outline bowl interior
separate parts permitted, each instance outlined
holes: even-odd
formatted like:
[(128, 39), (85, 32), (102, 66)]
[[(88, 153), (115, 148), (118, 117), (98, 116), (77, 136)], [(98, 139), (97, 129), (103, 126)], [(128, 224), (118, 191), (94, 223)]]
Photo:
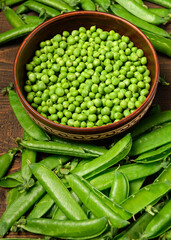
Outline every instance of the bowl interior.
[[(17, 90), (19, 96), (27, 107), (31, 109), (31, 108), (25, 99), (24, 84), (27, 79), (25, 67), (28, 62), (34, 57), (35, 50), (39, 49), (39, 45), (41, 41), (47, 40), (51, 38), (58, 33), (61, 33), (66, 30), (70, 32), (73, 30), (83, 26), (88, 29), (95, 24), (98, 29), (98, 27), (108, 31), (113, 30), (117, 32), (121, 35), (125, 35), (129, 37), (131, 41), (133, 41), (136, 47), (143, 49), (145, 55), (148, 59), (148, 64), (147, 66), (151, 73), (151, 89), (149, 95), (146, 100), (151, 97), (152, 93), (157, 86), (158, 72), (158, 63), (156, 54), (150, 42), (140, 30), (132, 24), (123, 19), (120, 18), (113, 15), (99, 12), (83, 11), (73, 12), (60, 15), (45, 22), (39, 26), (25, 39), (18, 52), (16, 58), (14, 68), (14, 79)], [(127, 117), (124, 119), (129, 119), (133, 118), (136, 111), (141, 111), (142, 104), (132, 115)], [(122, 120), (113, 124), (117, 126)], [(104, 126), (100, 127), (95, 127), (103, 129)], [(73, 127), (69, 127), (72, 131)], [(85, 131), (83, 128), (79, 130)], [(37, 114), (42, 118), (42, 115)], [(32, 109), (33, 113), (35, 111)], [(55, 125), (55, 123), (52, 124)]]

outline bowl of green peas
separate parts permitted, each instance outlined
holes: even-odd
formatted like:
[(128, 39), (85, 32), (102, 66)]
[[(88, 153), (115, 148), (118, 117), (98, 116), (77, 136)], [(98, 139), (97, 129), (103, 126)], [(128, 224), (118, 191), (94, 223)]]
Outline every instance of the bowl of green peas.
[(120, 133), (128, 129), (138, 122), (148, 110), (155, 96), (159, 77), (159, 67), (157, 55), (152, 45), (145, 35), (136, 27), (128, 21), (108, 13), (89, 11), (77, 11), (66, 13), (50, 19), (40, 25), (28, 35), (21, 45), (16, 56), (14, 67), (14, 82), (17, 93), (23, 106), (31, 118), (42, 128), (46, 131), (51, 134), (70, 139), (87, 141), (107, 138)]

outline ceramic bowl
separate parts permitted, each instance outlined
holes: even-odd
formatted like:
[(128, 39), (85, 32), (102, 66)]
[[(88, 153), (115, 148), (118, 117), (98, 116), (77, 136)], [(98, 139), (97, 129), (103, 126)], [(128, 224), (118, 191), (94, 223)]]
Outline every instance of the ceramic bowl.
[[(77, 11), (75, 12), (66, 13), (50, 19), (40, 25), (27, 36), (21, 45), (17, 53), (14, 65), (14, 82), (17, 93), (23, 106), (31, 118), (42, 128), (49, 133), (64, 138), (75, 140), (81, 140), (86, 141), (104, 139), (120, 133), (127, 130), (138, 122), (142, 118), (149, 108), (155, 96), (159, 77), (159, 65), (156, 53), (152, 45), (145, 35), (135, 26), (129, 22), (123, 19), (107, 13), (88, 11)], [(108, 31), (114, 30), (121, 35), (125, 35), (129, 37), (131, 41), (133, 41), (136, 47), (143, 49), (144, 53), (148, 60), (148, 64), (147, 66), (151, 73), (151, 86), (149, 94), (143, 104), (132, 113), (126, 117), (117, 122), (102, 126), (90, 128), (80, 128), (72, 127), (56, 123), (42, 116), (34, 109), (29, 104), (26, 99), (26, 95), (24, 91), (24, 87), (26, 79), (26, 73), (25, 66), (33, 58), (35, 50), (39, 49), (40, 42), (51, 38), (58, 33), (62, 33), (65, 29), (70, 32), (82, 26), (88, 29), (93, 25)]]

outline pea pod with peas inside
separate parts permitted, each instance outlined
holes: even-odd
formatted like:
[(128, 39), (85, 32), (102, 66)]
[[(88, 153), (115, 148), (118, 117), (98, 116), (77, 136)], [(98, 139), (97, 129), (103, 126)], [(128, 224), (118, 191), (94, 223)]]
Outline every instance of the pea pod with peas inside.
[(19, 27), (25, 25), (24, 21), (18, 16), (14, 10), (7, 6), (3, 6), (2, 10), (7, 20), (10, 24), (11, 26), (15, 28), (15, 27)]
[(171, 142), (171, 124), (164, 126), (161, 128), (157, 129), (142, 136), (137, 139), (138, 140), (133, 141), (132, 147), (130, 152), (129, 155), (131, 156), (135, 156), (146, 152), (150, 150), (154, 149), (163, 145)]
[(98, 154), (92, 153), (90, 153), (86, 151), (81, 147), (78, 147), (72, 144), (67, 144), (50, 141), (44, 142), (46, 141), (28, 140), (27, 141), (17, 138), (19, 139), (16, 139), (17, 144), (18, 144), (23, 147), (29, 149), (39, 152), (41, 152), (53, 154), (59, 154), (63, 155), (79, 157), (84, 158), (98, 157)]
[(150, 221), (145, 230), (142, 237), (150, 239), (160, 236), (163, 232), (165, 232), (170, 229), (171, 225), (171, 200), (169, 200), (165, 205), (159, 212), (158, 214), (154, 216), (154, 218)]
[(71, 172), (75, 174), (76, 174), (80, 176), (84, 176), (85, 178), (89, 178), (99, 173), (115, 164), (124, 158), (129, 152), (131, 148), (132, 143), (132, 139), (130, 134), (128, 134), (120, 140), (110, 149), (104, 154), (101, 156), (91, 161), (84, 164), (79, 167), (77, 167)]
[[(20, 124), (23, 128), (29, 135), (35, 139), (40, 140), (41, 140), (45, 141), (50, 139), (50, 137), (39, 127), (37, 125), (28, 115), (21, 104), (21, 103), (17, 94), (13, 90), (9, 90), (8, 92), (8, 96), (10, 104), (13, 110), (16, 117)], [(29, 29), (33, 27), (30, 26), (27, 26), (25, 27)], [(1, 34), (0, 36), (0, 43), (1, 41)], [(13, 30), (12, 28), (11, 32)]]
[(38, 163), (37, 163), (29, 165), (33, 174), (40, 183), (51, 197), (57, 205), (65, 214), (69, 219), (78, 220), (87, 219), (87, 217), (79, 205), (76, 201), (62, 182), (52, 171), (42, 165)]
[(123, 7), (120, 5), (116, 4), (112, 4), (110, 7), (111, 11), (116, 15), (123, 18), (132, 23), (138, 27), (146, 30), (158, 35), (162, 35), (161, 36), (170, 38), (170, 36), (168, 32), (167, 32), (163, 29), (159, 27), (149, 23), (144, 20), (143, 20), (138, 17), (137, 17), (129, 12)]
[(155, 162), (157, 163), (145, 164), (130, 164), (124, 165), (119, 168), (115, 167), (110, 168), (98, 175), (93, 178), (89, 179), (90, 183), (95, 187), (100, 190), (104, 190), (110, 188), (112, 183), (112, 180), (114, 176), (114, 172), (116, 169), (124, 174), (128, 179), (128, 181), (132, 181), (138, 179), (149, 176), (157, 172), (163, 168), (163, 164), (159, 162)]
[(9, 168), (12, 162), (14, 157), (18, 151), (20, 149), (14, 148), (10, 150), (6, 153), (0, 156), (0, 179), (5, 175)]
[[(43, 187), (37, 182), (36, 182), (32, 188), (28, 191), (23, 192), (17, 199), (12, 202), (12, 203), (6, 210), (3, 214), (0, 220), (0, 236), (3, 237), (16, 221), (26, 213), (40, 198), (44, 195), (45, 191)], [(57, 164), (55, 164), (56, 166), (58, 165), (62, 162), (65, 162), (69, 160), (69, 157), (63, 156), (64, 157), (56, 156), (50, 156), (51, 161), (47, 161), (50, 159), (48, 158), (41, 161), (45, 164), (47, 164), (48, 167), (54, 167), (54, 162)]]
[(107, 219), (108, 217), (110, 223), (113, 227), (120, 228), (127, 226), (130, 223), (119, 216), (121, 215), (116, 214), (107, 204), (105, 204), (103, 200), (93, 191), (91, 189), (86, 183), (85, 185), (84, 179), (80, 177), (75, 174), (69, 174), (71, 175), (67, 175), (66, 178), (71, 188), (76, 194), (82, 202), (96, 217), (100, 217), (107, 216)]
[(159, 149), (149, 151), (140, 155), (134, 160), (135, 162), (144, 163), (149, 163), (157, 161), (164, 160), (171, 154), (171, 143), (169, 143), (163, 146), (158, 148)]
[(145, 8), (141, 5), (136, 2), (137, 1), (131, 0), (116, 0), (117, 4), (118, 3), (134, 15), (146, 21), (147, 22), (151, 23), (155, 25), (159, 25), (166, 22), (166, 20), (151, 12), (146, 8)]
[(38, 219), (34, 219), (26, 220), (26, 224), (18, 224), (18, 226), (27, 231), (34, 233), (51, 236), (52, 237), (67, 239), (75, 238), (76, 239), (89, 239), (98, 236), (103, 233), (106, 229), (108, 225), (108, 221), (106, 217), (101, 217), (103, 218), (90, 219), (77, 221), (75, 220), (62, 220), (44, 219), (46, 218)]
[(29, 0), (27, 1), (26, 1), (17, 8), (16, 12), (17, 14), (21, 14), (28, 11), (29, 10), (35, 11), (36, 12), (40, 14), (42, 11), (43, 8), (45, 10), (48, 17), (54, 17), (59, 15), (61, 13), (56, 9), (55, 9), (43, 4), (43, 3), (36, 2), (36, 1)]

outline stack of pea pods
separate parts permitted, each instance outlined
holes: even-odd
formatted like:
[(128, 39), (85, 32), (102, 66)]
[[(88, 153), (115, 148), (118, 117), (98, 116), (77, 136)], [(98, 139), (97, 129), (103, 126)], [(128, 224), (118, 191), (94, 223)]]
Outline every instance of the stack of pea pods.
[[(0, 186), (9, 189), (7, 196), (7, 207), (0, 220), (0, 236), (4, 238), (10, 231), (17, 232), (15, 239), (19, 236), (21, 231), (26, 231), (32, 234), (38, 234), (51, 239), (121, 239), (170, 239), (171, 215), (171, 202), (169, 196), (169, 192), (171, 188), (171, 167), (170, 163), (171, 145), (171, 111), (151, 110), (146, 117), (129, 132), (113, 138), (111, 143), (105, 146), (73, 142), (61, 139), (55, 136), (49, 136), (32, 121), (23, 108), (16, 93), (8, 89), (9, 102), (19, 122), (24, 130), (24, 137), (16, 139), (17, 147), (9, 151), (0, 157)], [(17, 152), (21, 152), (21, 171), (6, 175)], [(43, 159), (41, 153), (47, 156)]]
[[(169, 22), (171, 17), (171, 4), (170, 0), (150, 0), (148, 1), (159, 5), (163, 8), (148, 8), (142, 0), (118, 0), (114, 1), (110, 0), (60, 0), (38, 0), (34, 1), (30, 0), (25, 1), (21, 0), (4, 0), (0, 2), (0, 7), (5, 14), (6, 18), (13, 28), (8, 31), (4, 32), (0, 34), (0, 45), (4, 44), (14, 39), (25, 36), (28, 34), (36, 27), (47, 19), (57, 16), (66, 12), (81, 10), (86, 11), (88, 10), (93, 11), (98, 11), (110, 13), (123, 18), (129, 21), (141, 29), (151, 42), (156, 50), (170, 57), (171, 57), (171, 43), (170, 34), (162, 28), (162, 24), (165, 24)], [(39, 14), (39, 16), (31, 16), (25, 13), (29, 12), (30, 10)], [(16, 5), (18, 6), (16, 10), (11, 8)]]

